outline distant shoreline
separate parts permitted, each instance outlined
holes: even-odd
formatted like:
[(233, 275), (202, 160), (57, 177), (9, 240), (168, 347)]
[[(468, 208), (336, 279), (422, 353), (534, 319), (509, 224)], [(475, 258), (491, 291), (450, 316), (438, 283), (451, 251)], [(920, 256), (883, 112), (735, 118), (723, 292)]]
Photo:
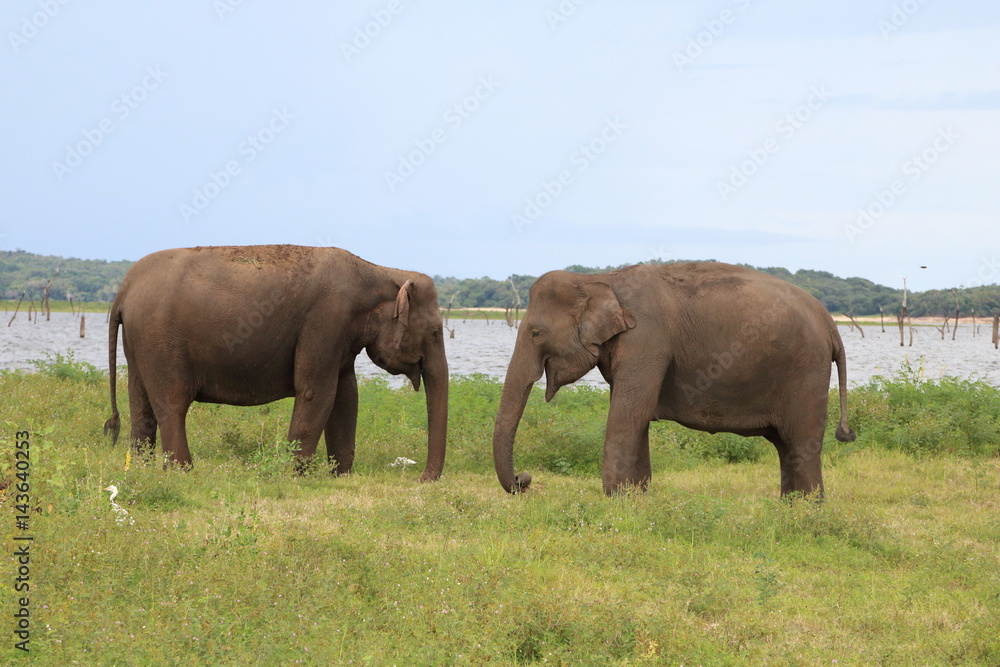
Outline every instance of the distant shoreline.
[[(111, 302), (75, 302), (71, 305), (67, 300), (50, 300), (50, 312), (107, 313), (111, 306)], [(494, 307), (464, 307), (451, 309), (449, 320), (460, 319), (505, 319), (505, 309)], [(944, 320), (944, 316), (934, 317), (924, 316), (909, 318), (914, 326), (927, 326), (940, 327)], [(855, 322), (863, 326), (880, 326), (878, 315), (855, 315)], [(17, 300), (0, 300), (4, 313), (11, 317), (17, 305)], [(884, 319), (886, 327), (898, 328), (895, 313), (886, 313)], [(839, 324), (850, 325), (850, 318), (839, 313), (831, 313), (834, 320)], [(992, 325), (992, 316), (974, 318), (977, 325)], [(18, 316), (26, 314), (31, 306), (31, 301), (26, 299), (21, 304)], [(958, 321), (960, 325), (971, 325), (973, 320), (972, 316), (961, 316)], [(34, 300), (34, 312), (41, 312), (40, 301)], [(447, 307), (440, 307), (442, 319), (447, 316)], [(526, 308), (522, 307), (518, 312), (518, 319), (523, 317)], [(950, 318), (949, 325), (954, 324), (954, 319)], [(515, 311), (511, 308), (510, 313), (512, 318)]]
[[(110, 302), (73, 302), (72, 309), (68, 300), (59, 300), (49, 299), (50, 312), (64, 312), (107, 313), (110, 308)], [(19, 317), (33, 306), (35, 312), (41, 312), (41, 303), (37, 298), (33, 302), (26, 297), (21, 303), (18, 312)], [(5, 313), (9, 316), (13, 314), (18, 305), (18, 300), (5, 299), (1, 301)]]

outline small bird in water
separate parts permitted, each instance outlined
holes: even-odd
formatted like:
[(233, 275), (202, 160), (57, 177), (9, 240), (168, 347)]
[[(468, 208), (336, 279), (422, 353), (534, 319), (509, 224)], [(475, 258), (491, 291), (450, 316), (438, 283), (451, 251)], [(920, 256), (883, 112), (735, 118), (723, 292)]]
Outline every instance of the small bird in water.
[(123, 525), (127, 524), (130, 525), (134, 524), (134, 518), (130, 516), (127, 511), (116, 503), (115, 499), (118, 494), (118, 489), (116, 485), (110, 485), (102, 490), (111, 492), (109, 500), (113, 510), (116, 514), (116, 520), (118, 524)]

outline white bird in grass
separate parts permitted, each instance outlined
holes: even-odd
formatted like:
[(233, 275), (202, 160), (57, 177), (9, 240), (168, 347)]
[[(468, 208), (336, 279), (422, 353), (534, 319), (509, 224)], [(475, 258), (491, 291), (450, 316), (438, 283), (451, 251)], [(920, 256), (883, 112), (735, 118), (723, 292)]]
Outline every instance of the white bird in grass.
[(116, 514), (116, 522), (122, 525), (126, 524), (130, 525), (134, 524), (134, 518), (130, 516), (127, 511), (116, 503), (115, 499), (118, 494), (118, 489), (116, 485), (110, 485), (102, 490), (110, 492), (110, 498), (109, 499), (113, 510)]

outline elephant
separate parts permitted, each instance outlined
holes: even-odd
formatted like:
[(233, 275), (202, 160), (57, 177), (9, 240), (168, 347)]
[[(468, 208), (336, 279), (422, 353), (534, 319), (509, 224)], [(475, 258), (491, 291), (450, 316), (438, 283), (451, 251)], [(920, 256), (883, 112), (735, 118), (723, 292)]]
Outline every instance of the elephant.
[(121, 283), (109, 315), (109, 360), (112, 415), (103, 428), (117, 442), (120, 428), (116, 396), (116, 357), (119, 324), (127, 365), (132, 444), (139, 450), (154, 451), (158, 425), (165, 457), (185, 468), (192, 465), (184, 421), (192, 401), (243, 406), (260, 405), (287, 397), (295, 398), (287, 438), (295, 444), (299, 466), (314, 456), (322, 432), (335, 474), (350, 473), (355, 455), (358, 396), (354, 359), (364, 349), (375, 364), (393, 374), (407, 376), (416, 391), (425, 382), (429, 453), (420, 481), (438, 480), (445, 460), (449, 377), (437, 297), (433, 281), (425, 274), (376, 266), (342, 249), (282, 245), (183, 248), (159, 251), (143, 257), (130, 268)]
[(835, 434), (839, 441), (853, 441), (856, 433), (847, 426), (846, 353), (838, 329), (826, 308), (808, 292), (776, 277), (742, 267), (715, 262), (680, 263), (632, 266), (600, 275), (553, 271), (541, 276), (530, 289), (528, 308), (520, 325), (505, 379), (493, 433), (494, 464), (502, 488), (516, 494), (531, 485), (529, 473), (514, 474), (513, 449), (517, 429), (533, 384), (546, 374), (545, 400), (549, 402), (560, 388), (579, 379), (596, 366), (610, 387), (610, 406), (606, 425), (602, 470), (603, 491), (609, 495), (629, 489), (646, 490), (650, 479), (649, 422), (666, 419), (700, 431), (765, 437), (778, 449), (782, 497), (798, 491), (821, 498), (824, 491), (820, 458), (827, 414), (831, 361), (837, 364), (841, 418)]

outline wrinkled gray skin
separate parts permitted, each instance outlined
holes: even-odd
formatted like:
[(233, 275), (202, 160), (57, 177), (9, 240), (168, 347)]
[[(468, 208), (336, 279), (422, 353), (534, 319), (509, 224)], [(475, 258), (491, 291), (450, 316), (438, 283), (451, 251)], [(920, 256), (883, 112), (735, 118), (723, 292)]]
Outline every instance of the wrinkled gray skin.
[(287, 397), (295, 398), (287, 439), (298, 444), (300, 461), (314, 456), (321, 433), (325, 434), (327, 453), (338, 474), (349, 473), (354, 459), (358, 401), (354, 361), (363, 348), (377, 365), (391, 373), (407, 375), (416, 390), (424, 378), (428, 419), (428, 457), (421, 481), (438, 479), (442, 471), (446, 445), (448, 370), (436, 292), (428, 275), (376, 266), (340, 249), (280, 245), (187, 248), (161, 251), (144, 257), (130, 269), (120, 286), (110, 314), (109, 340), (110, 388), (113, 413), (104, 428), (116, 440), (120, 429), (116, 398), (116, 355), (119, 324), (128, 368), (131, 440), (138, 449), (154, 449), (158, 425), (165, 455), (185, 467), (192, 463), (184, 423), (192, 401), (238, 405), (259, 405)]
[(533, 383), (545, 373), (547, 402), (563, 386), (577, 380), (596, 366), (611, 387), (602, 472), (604, 492), (610, 494), (629, 488), (646, 488), (651, 477), (648, 431), (651, 420), (671, 420), (697, 430), (765, 437), (774, 444), (779, 454), (782, 493), (823, 494), (820, 454), (826, 422), (831, 362), (838, 364), (841, 418), (835, 434), (841, 442), (855, 439), (846, 422), (846, 362), (843, 344), (833, 320), (822, 304), (808, 293), (780, 279), (740, 267), (712, 262), (635, 266), (605, 274), (582, 275), (559, 270), (545, 274), (531, 287), (529, 306), (520, 327), (506, 377), (493, 437), (495, 467), (500, 483), (507, 492), (516, 493), (530, 485), (531, 475), (514, 473), (513, 447), (516, 431)]

